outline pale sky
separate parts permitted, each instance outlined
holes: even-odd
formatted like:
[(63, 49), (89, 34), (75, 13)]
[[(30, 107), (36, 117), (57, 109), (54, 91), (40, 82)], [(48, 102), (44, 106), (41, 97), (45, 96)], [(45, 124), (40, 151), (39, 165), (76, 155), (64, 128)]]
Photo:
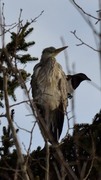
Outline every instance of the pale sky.
[[(99, 61), (97, 52), (94, 51), (85, 46), (76, 46), (76, 44), (81, 43), (69, 32), (76, 30), (78, 35), (83, 41), (92, 46), (96, 48), (96, 47), (91, 29), (89, 27), (78, 12), (70, 2), (69, 0), (26, 0), (9, 0), (11, 1), (4, 0), (5, 6), (5, 12), (6, 24), (11, 24), (18, 21), (19, 14), (21, 7), (23, 10), (22, 14), (22, 18), (24, 21), (28, 20), (33, 19), (39, 15), (43, 9), (44, 12), (37, 21), (33, 24), (34, 30), (32, 34), (28, 38), (28, 40), (35, 41), (36, 43), (33, 47), (29, 49), (29, 53), (36, 57), (40, 58), (42, 50), (47, 47), (52, 46), (57, 48), (63, 46), (60, 39), (61, 35), (64, 38), (65, 42), (68, 47), (67, 51), (69, 59), (69, 64), (71, 68), (73, 63), (75, 63), (75, 70), (77, 73), (81, 72), (86, 74), (89, 78), (99, 86), (100, 86), (100, 82)], [(78, 88), (75, 93), (75, 103), (76, 123), (91, 123), (94, 116), (100, 110), (101, 106), (101, 92), (99, 91), (88, 82), (83, 82)], [(19, 126), (26, 129), (31, 130), (33, 124), (34, 118), (31, 116), (25, 116), (31, 113), (30, 110), (27, 110), (28, 107), (24, 105), (21, 105), (15, 108), (15, 120)], [(94, 0), (89, 0), (80, 1), (78, 0), (79, 5), (87, 12), (95, 16), (97, 15), (96, 10), (98, 10), (98, 2)], [(37, 126), (36, 125), (33, 135), (32, 150), (39, 146), (43, 146), (43, 141)], [(19, 139), (21, 144), (23, 142), (27, 150), (29, 143), (29, 134), (20, 130), (19, 135)], [(64, 53), (57, 56), (57, 60), (62, 66), (65, 72), (66, 72)], [(20, 89), (17, 90), (18, 102), (24, 100), (24, 96)], [(27, 65), (27, 70), (31, 73), (33, 72), (33, 68), (35, 64), (34, 62)], [(63, 133), (65, 134), (67, 127), (66, 122), (64, 126)], [(7, 43), (9, 39), (7, 35), (4, 43)], [(69, 104), (69, 108), (66, 110), (70, 111), (70, 101)], [(94, 26), (98, 29), (98, 24)], [(6, 123), (6, 119), (2, 123)], [(10, 99), (10, 103), (13, 104), (13, 103)], [(23, 144), (21, 149), (24, 149)], [(72, 119), (71, 121), (71, 127), (72, 125)], [(0, 126), (0, 131), (2, 129)]]

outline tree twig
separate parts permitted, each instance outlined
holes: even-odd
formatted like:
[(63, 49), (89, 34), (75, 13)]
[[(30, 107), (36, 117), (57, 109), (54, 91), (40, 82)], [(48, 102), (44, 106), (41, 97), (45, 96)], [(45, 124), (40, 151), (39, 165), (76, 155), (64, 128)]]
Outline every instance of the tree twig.
[(45, 180), (49, 180), (49, 153), (50, 155), (49, 150), (48, 139), (46, 139), (45, 148), (46, 146), (46, 167)]
[(23, 101), (10, 105), (10, 109), (11, 108), (18, 105), (25, 103), (28, 103), (29, 101), (30, 100), (27, 100)]
[(101, 20), (100, 16), (99, 18), (92, 15), (84, 11), (84, 9), (78, 5), (75, 1), (76, 0), (70, 0), (73, 4), (74, 2), (74, 4), (76, 7), (77, 8), (84, 14), (88, 16), (93, 19), (97, 20), (97, 22), (101, 21)]
[(94, 48), (88, 44), (83, 41), (82, 39), (77, 36), (76, 31), (75, 29), (74, 31), (70, 31), (75, 37), (77, 39), (81, 42), (80, 44), (76, 44), (76, 46), (79, 46), (84, 45), (97, 52), (100, 52), (100, 50)]

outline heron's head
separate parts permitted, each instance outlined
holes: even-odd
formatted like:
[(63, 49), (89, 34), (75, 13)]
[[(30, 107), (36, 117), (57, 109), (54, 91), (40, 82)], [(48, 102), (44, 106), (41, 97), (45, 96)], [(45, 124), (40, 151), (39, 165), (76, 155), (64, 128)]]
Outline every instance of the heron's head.
[(57, 55), (62, 51), (68, 47), (69, 46), (65, 46), (57, 49), (53, 47), (49, 47), (44, 49), (42, 53), (42, 59), (46, 59), (55, 57)]

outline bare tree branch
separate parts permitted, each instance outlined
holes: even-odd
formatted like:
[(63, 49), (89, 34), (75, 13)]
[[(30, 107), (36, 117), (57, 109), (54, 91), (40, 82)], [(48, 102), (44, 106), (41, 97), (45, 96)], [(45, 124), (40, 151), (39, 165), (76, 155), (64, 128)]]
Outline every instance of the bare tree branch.
[(70, 0), (73, 4), (74, 2), (75, 7), (79, 9), (78, 10), (82, 12), (82, 16), (84, 14), (88, 16), (93, 19), (97, 20), (96, 24), (97, 23), (100, 21), (101, 21), (101, 18), (100, 17), (96, 17), (84, 11), (84, 9), (78, 5), (75, 1), (76, 0)]
[(24, 103), (27, 103), (28, 105), (29, 100), (24, 100), (26, 101), (23, 101), (10, 105), (10, 109), (11, 108), (15, 106), (20, 105)]
[(20, 145), (17, 138), (16, 131), (14, 127), (13, 122), (11, 118), (11, 116), (9, 110), (9, 102), (8, 98), (7, 83), (7, 75), (6, 71), (3, 72), (4, 82), (4, 88), (5, 102), (6, 111), (7, 117), (8, 122), (12, 132), (12, 134), (15, 144), (17, 151), (18, 158), (19, 164), (21, 167), (22, 172), (23, 176), (23, 177), (25, 180), (29, 180), (28, 173), (27, 175), (26, 167), (24, 163), (24, 158), (22, 154)]
[(101, 51), (94, 48), (88, 44), (83, 41), (82, 39), (77, 36), (76, 31), (75, 29), (74, 31), (70, 31), (75, 37), (77, 39), (81, 42), (80, 44), (76, 44), (76, 46), (79, 46), (84, 45), (97, 52), (99, 52)]
[[(67, 74), (71, 74), (71, 72), (69, 64), (69, 59), (67, 51), (65, 49), (64, 53), (66, 66)], [(66, 46), (65, 42), (63, 37), (60, 38), (62, 43), (63, 47)]]
[(46, 169), (45, 176), (45, 180), (49, 180), (49, 160), (50, 154), (48, 141), (47, 139), (45, 144), (46, 150)]

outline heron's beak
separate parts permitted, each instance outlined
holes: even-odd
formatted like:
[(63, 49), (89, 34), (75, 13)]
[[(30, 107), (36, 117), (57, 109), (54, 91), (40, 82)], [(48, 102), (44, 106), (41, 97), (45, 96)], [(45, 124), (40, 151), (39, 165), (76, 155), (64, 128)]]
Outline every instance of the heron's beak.
[(53, 55), (56, 56), (57, 55), (69, 46), (65, 46), (54, 50)]

